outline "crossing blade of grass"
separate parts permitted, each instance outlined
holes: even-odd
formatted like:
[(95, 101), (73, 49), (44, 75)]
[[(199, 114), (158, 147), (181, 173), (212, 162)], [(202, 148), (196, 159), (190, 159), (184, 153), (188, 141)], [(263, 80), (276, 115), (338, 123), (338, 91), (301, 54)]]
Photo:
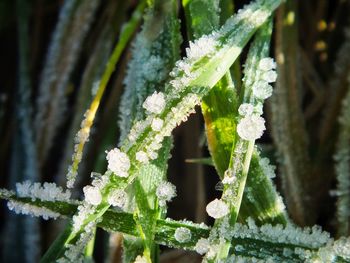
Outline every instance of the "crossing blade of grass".
[[(253, 258), (263, 260), (273, 260), (279, 262), (303, 262), (307, 261), (326, 262), (331, 259), (334, 262), (350, 262), (350, 256), (349, 252), (350, 240), (344, 238), (334, 242), (327, 232), (323, 232), (317, 227), (303, 229), (289, 225), (286, 228), (280, 225), (274, 226), (267, 224), (259, 227), (250, 219), (246, 225), (237, 224), (229, 233), (221, 233), (224, 235), (230, 235), (232, 238), (232, 253), (234, 256), (226, 260), (249, 260)], [(182, 248), (190, 250), (196, 250), (196, 244), (201, 239), (208, 239), (211, 229), (203, 224), (195, 224), (189, 221), (177, 221), (169, 219), (158, 219), (156, 222), (155, 242), (169, 247)], [(110, 208), (104, 215), (98, 226), (110, 232), (120, 232), (131, 235), (138, 236), (137, 223), (135, 222), (132, 214), (116, 211)], [(54, 211), (62, 216), (70, 216), (74, 213), (78, 206), (78, 202), (74, 201), (70, 203), (62, 202), (56, 203), (56, 201), (41, 201), (37, 199), (16, 197), (15, 193), (5, 190), (0, 190), (0, 199), (11, 200), (20, 203), (48, 209)], [(176, 230), (181, 227), (190, 229), (192, 238), (188, 242), (184, 243), (179, 242), (175, 237)], [(60, 251), (55, 250), (60, 246), (50, 246), (50, 248), (40, 262), (52, 262), (52, 258)], [(69, 224), (65, 231), (57, 238), (55, 242), (60, 243), (64, 243), (70, 233), (72, 226)]]

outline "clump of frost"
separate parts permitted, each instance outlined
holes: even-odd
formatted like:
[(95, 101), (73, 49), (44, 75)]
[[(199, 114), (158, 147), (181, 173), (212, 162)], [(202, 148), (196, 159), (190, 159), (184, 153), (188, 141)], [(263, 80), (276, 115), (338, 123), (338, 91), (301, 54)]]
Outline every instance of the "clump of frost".
[(276, 69), (276, 65), (275, 61), (271, 58), (270, 57), (266, 57), (266, 58), (261, 59), (258, 66), (260, 70), (265, 71), (269, 71), (275, 69)]
[(44, 220), (48, 220), (50, 218), (57, 219), (60, 215), (60, 214), (46, 208), (42, 207), (40, 207), (16, 201), (10, 200), (7, 204), (8, 208), (13, 211), (17, 214), (29, 215), (38, 217), (42, 217)]
[(142, 163), (148, 163), (149, 159), (147, 153), (143, 151), (138, 151), (135, 156), (136, 160)]
[(127, 201), (127, 194), (124, 190), (120, 189), (115, 189), (110, 192), (108, 196), (108, 203), (113, 206), (116, 206), (122, 208), (124, 207)]
[(63, 191), (62, 187), (57, 186), (55, 183), (50, 183), (46, 182), (42, 185), (39, 183), (32, 183), (29, 181), (25, 181), (21, 183), (16, 183), (16, 191), (18, 196), (21, 197), (30, 197), (33, 201), (37, 198), (43, 201), (64, 201), (69, 202), (70, 200), (71, 194), (69, 190)]
[(143, 256), (138, 255), (135, 260), (134, 263), (148, 263), (147, 259)]
[(154, 92), (153, 94), (147, 97), (142, 106), (146, 109), (147, 112), (152, 113), (158, 114), (162, 112), (165, 107), (165, 105), (166, 103), (164, 94), (161, 92)]
[(88, 185), (83, 188), (84, 195), (85, 197), (85, 201), (90, 204), (95, 206), (100, 204), (102, 201), (102, 196), (99, 188), (97, 187), (92, 186)]
[(165, 206), (167, 201), (168, 202), (171, 201), (176, 195), (176, 187), (172, 184), (169, 182), (164, 181), (160, 183), (156, 190), (156, 194), (159, 200), (159, 205), (161, 206)]
[(206, 210), (208, 214), (208, 215), (216, 219), (221, 218), (225, 216), (229, 213), (229, 208), (226, 203), (221, 200), (216, 199), (212, 201), (206, 206)]
[(174, 235), (175, 238), (178, 242), (183, 243), (187, 242), (191, 240), (191, 236), (192, 236), (190, 229), (184, 227), (180, 227), (176, 229)]
[(190, 41), (190, 46), (186, 50), (187, 58), (191, 60), (196, 60), (205, 56), (207, 56), (216, 51), (216, 47), (218, 44), (216, 40), (212, 37), (205, 35), (191, 43)]
[(264, 73), (263, 73), (262, 77), (266, 82), (271, 83), (275, 82), (277, 78), (277, 73), (275, 71), (271, 70), (272, 71), (268, 71)]
[(238, 134), (242, 139), (250, 141), (255, 140), (261, 137), (265, 128), (265, 121), (262, 117), (255, 115), (251, 115), (253, 116), (246, 116), (240, 120), (239, 124), (237, 126), (237, 130)]
[(156, 131), (160, 131), (162, 127), (164, 122), (163, 121), (162, 119), (158, 118), (154, 118), (152, 121), (152, 122), (151, 126), (152, 130)]
[(208, 252), (210, 247), (210, 243), (208, 239), (202, 238), (200, 238), (197, 242), (195, 246), (195, 250), (198, 254), (202, 255)]
[(242, 116), (248, 116), (253, 114), (254, 110), (254, 106), (252, 104), (246, 103), (242, 103), (244, 104), (241, 104), (238, 110), (239, 114)]
[(125, 153), (121, 152), (118, 148), (115, 148), (108, 152), (106, 158), (108, 162), (108, 169), (115, 173), (117, 176), (124, 177), (128, 177), (128, 171), (130, 167), (130, 162), (129, 158)]
[(264, 100), (268, 98), (272, 95), (273, 89), (271, 85), (269, 85), (267, 81), (262, 81), (260, 80), (253, 84), (252, 90), (255, 97), (259, 99)]

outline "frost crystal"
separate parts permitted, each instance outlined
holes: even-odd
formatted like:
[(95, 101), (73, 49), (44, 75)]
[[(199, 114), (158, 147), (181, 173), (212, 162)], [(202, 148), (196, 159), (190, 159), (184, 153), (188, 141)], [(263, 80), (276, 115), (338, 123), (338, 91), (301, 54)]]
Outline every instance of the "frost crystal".
[(273, 90), (272, 86), (267, 83), (269, 82), (263, 81), (259, 81), (255, 83), (252, 88), (253, 94), (256, 98), (264, 100), (268, 98), (272, 95)]
[(111, 191), (108, 196), (108, 203), (113, 206), (116, 206), (122, 208), (124, 207), (127, 201), (127, 194), (124, 190), (118, 189)]
[(208, 55), (214, 52), (217, 45), (217, 41), (211, 37), (206, 35), (203, 36), (194, 42), (190, 42), (190, 46), (186, 50), (187, 57), (192, 60), (196, 60), (203, 57)]
[(199, 254), (203, 255), (203, 254), (207, 253), (210, 247), (210, 243), (208, 239), (200, 238), (197, 242), (195, 246), (195, 251)]
[(180, 227), (176, 229), (174, 236), (177, 241), (181, 243), (187, 242), (191, 240), (191, 232), (188, 228), (182, 227)]
[(275, 82), (277, 78), (277, 73), (275, 71), (271, 70), (266, 72), (262, 75), (262, 77), (263, 79), (268, 82), (271, 83)]
[(148, 163), (149, 160), (147, 154), (143, 151), (138, 151), (136, 154), (136, 160), (142, 163)]
[(246, 103), (242, 103), (244, 104), (241, 104), (238, 110), (239, 114), (243, 116), (250, 115), (252, 115), (254, 110), (254, 106), (252, 104)]
[(246, 116), (242, 119), (240, 121), (238, 125), (237, 126), (237, 130), (238, 134), (242, 139), (250, 141), (255, 140), (261, 137), (265, 128), (265, 121), (262, 117), (254, 115), (250, 116)]
[(158, 114), (162, 112), (165, 107), (166, 102), (165, 101), (165, 97), (163, 93), (161, 92), (154, 92), (153, 94), (147, 97), (143, 104), (143, 108), (144, 108), (148, 111), (146, 112)]
[(206, 206), (206, 210), (208, 214), (208, 215), (216, 219), (221, 218), (228, 214), (229, 213), (229, 209), (227, 205), (221, 200), (216, 199), (212, 201)]
[(148, 263), (147, 259), (143, 256), (138, 255), (135, 260), (134, 263)]
[(71, 194), (68, 190), (64, 192), (62, 188), (58, 186), (54, 183), (50, 183), (46, 182), (42, 185), (39, 183), (32, 183), (29, 181), (25, 181), (22, 183), (16, 183), (16, 190), (19, 197), (30, 197), (33, 201), (37, 198), (44, 201), (64, 201), (69, 202)]
[(18, 214), (21, 214), (34, 216), (39, 217), (43, 217), (44, 220), (48, 220), (50, 218), (57, 219), (60, 215), (60, 214), (43, 207), (40, 207), (20, 202), (10, 200), (7, 204), (8, 208)]
[(266, 57), (268, 58), (264, 58), (260, 60), (259, 65), (260, 66), (258, 66), (260, 70), (264, 71), (268, 71), (276, 68), (276, 64), (272, 58)]
[(169, 182), (168, 182), (165, 181), (160, 183), (156, 190), (156, 194), (159, 200), (159, 205), (161, 206), (165, 206), (167, 201), (168, 202), (171, 201), (176, 195), (176, 187), (172, 184)]
[(156, 131), (160, 131), (163, 125), (163, 120), (159, 118), (154, 118), (152, 121), (152, 122), (151, 126), (152, 130)]
[(92, 186), (85, 186), (83, 189), (84, 194), (85, 198), (85, 201), (90, 204), (95, 206), (100, 204), (102, 200), (102, 196), (100, 192), (100, 189), (96, 187)]
[(127, 177), (128, 175), (128, 171), (130, 167), (130, 161), (128, 156), (117, 148), (115, 148), (108, 152), (106, 158), (108, 162), (108, 169), (115, 173), (118, 176), (123, 177)]

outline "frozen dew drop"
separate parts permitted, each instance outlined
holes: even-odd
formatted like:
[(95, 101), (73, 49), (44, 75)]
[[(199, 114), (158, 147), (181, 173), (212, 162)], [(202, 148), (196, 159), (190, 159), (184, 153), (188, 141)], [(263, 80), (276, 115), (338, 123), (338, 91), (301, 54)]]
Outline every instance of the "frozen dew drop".
[(202, 255), (206, 253), (207, 253), (210, 247), (210, 243), (208, 239), (200, 238), (197, 242), (195, 246), (195, 250), (198, 254)]
[(108, 203), (113, 206), (116, 206), (122, 208), (124, 207), (127, 201), (127, 194), (124, 190), (118, 189), (114, 189), (116, 190), (111, 191), (108, 196)]
[(160, 183), (156, 190), (156, 194), (159, 200), (159, 204), (163, 207), (166, 203), (167, 202), (171, 201), (176, 195), (176, 187), (172, 184), (169, 182), (168, 182), (165, 181)]
[(118, 176), (123, 177), (128, 177), (128, 171), (130, 167), (130, 161), (128, 156), (117, 148), (115, 148), (108, 152), (106, 158), (108, 162), (108, 169), (110, 170)]
[(264, 100), (265, 99), (269, 98), (272, 94), (273, 90), (272, 86), (267, 83), (269, 82), (263, 81), (259, 81), (255, 83), (254, 84), (252, 88), (253, 94), (256, 98)]
[(158, 118), (154, 118), (152, 121), (151, 127), (153, 131), (160, 131), (162, 127), (164, 122), (163, 121), (162, 119)]
[(269, 71), (276, 68), (276, 64), (274, 60), (272, 58), (269, 57), (261, 59), (258, 66), (260, 70), (265, 71)]
[(216, 219), (221, 218), (228, 214), (229, 213), (229, 209), (227, 205), (221, 200), (216, 199), (212, 201), (206, 206), (206, 210), (208, 214), (208, 215)]
[(161, 92), (154, 92), (153, 94), (147, 97), (143, 104), (143, 108), (145, 108), (147, 112), (152, 113), (158, 114), (162, 112), (165, 107), (166, 102), (165, 101), (165, 97), (163, 93)]
[(149, 159), (147, 155), (144, 151), (138, 151), (136, 154), (135, 159), (136, 157), (136, 160), (142, 163), (148, 163)]
[(174, 236), (177, 241), (181, 243), (187, 242), (191, 240), (191, 232), (188, 228), (182, 227), (176, 228)]
[(135, 260), (134, 263), (148, 263), (147, 259), (143, 256), (138, 255)]
[(264, 73), (263, 74), (262, 76), (263, 80), (264, 80), (269, 83), (271, 83), (275, 82), (277, 78), (277, 73), (273, 70), (269, 70), (271, 71), (268, 71)]
[(261, 137), (265, 129), (265, 121), (262, 117), (254, 115), (250, 116), (247, 116), (241, 119), (238, 125), (237, 126), (237, 132), (238, 134), (242, 139), (250, 141), (255, 140)]
[(92, 186), (85, 186), (83, 189), (84, 194), (85, 198), (85, 201), (90, 204), (95, 206), (100, 204), (102, 200), (102, 196), (100, 192), (99, 188)]
[(242, 103), (244, 104), (241, 104), (238, 110), (239, 114), (243, 116), (250, 115), (252, 115), (254, 110), (254, 106), (252, 104), (246, 103)]

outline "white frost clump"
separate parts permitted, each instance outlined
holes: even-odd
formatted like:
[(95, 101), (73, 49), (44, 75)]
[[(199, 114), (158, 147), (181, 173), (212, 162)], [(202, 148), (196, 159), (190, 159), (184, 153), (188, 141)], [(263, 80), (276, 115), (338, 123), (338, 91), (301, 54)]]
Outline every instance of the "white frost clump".
[(136, 160), (142, 163), (148, 163), (149, 159), (147, 155), (144, 151), (138, 151), (135, 156)]
[(116, 189), (110, 192), (108, 196), (108, 203), (113, 206), (116, 206), (122, 208), (124, 207), (127, 201), (127, 194), (124, 190), (118, 189)]
[(266, 72), (262, 75), (262, 78), (269, 83), (272, 83), (276, 81), (277, 77), (277, 73), (275, 71), (271, 70)]
[(238, 110), (239, 114), (242, 116), (252, 115), (254, 110), (254, 106), (252, 104), (246, 103), (242, 103), (244, 104), (241, 104)]
[(88, 185), (83, 188), (84, 195), (85, 197), (85, 201), (90, 204), (95, 206), (100, 204), (102, 200), (102, 196), (99, 188), (92, 186)]
[(261, 137), (265, 128), (265, 119), (259, 116), (253, 115), (251, 116), (246, 116), (240, 120), (239, 124), (237, 126), (237, 130), (238, 134), (242, 139), (250, 141), (255, 140)]
[(159, 200), (159, 205), (161, 206), (165, 206), (167, 201), (168, 202), (171, 201), (176, 195), (176, 187), (172, 184), (169, 182), (168, 182), (165, 181), (160, 183), (156, 190), (156, 194)]
[(182, 227), (180, 227), (176, 229), (174, 236), (177, 241), (181, 243), (187, 242), (191, 240), (191, 232), (188, 228)]
[(272, 86), (267, 83), (269, 82), (263, 81), (259, 81), (255, 83), (252, 88), (253, 94), (253, 95), (259, 99), (265, 100), (265, 99), (269, 98), (272, 94), (273, 90)]
[(160, 131), (163, 125), (163, 120), (159, 118), (154, 118), (152, 121), (151, 127), (153, 131)]
[(198, 254), (202, 255), (206, 253), (207, 253), (210, 247), (210, 243), (208, 239), (200, 238), (197, 242), (195, 246), (195, 250)]
[(258, 66), (260, 70), (264, 71), (268, 71), (272, 70), (276, 68), (276, 64), (274, 60), (272, 58), (268, 57), (261, 59)]
[(208, 214), (208, 215), (216, 219), (221, 218), (228, 214), (229, 213), (229, 209), (227, 205), (221, 200), (216, 199), (212, 201), (206, 206), (206, 210)]
[(146, 109), (147, 112), (152, 113), (158, 114), (162, 112), (165, 107), (165, 105), (166, 103), (164, 94), (161, 92), (154, 92), (153, 94), (147, 97), (142, 106)]
[(42, 185), (39, 183), (32, 183), (29, 181), (25, 181), (22, 183), (16, 183), (16, 191), (19, 197), (28, 197), (32, 198), (33, 201), (37, 198), (44, 201), (64, 201), (69, 202), (71, 194), (69, 190), (67, 190), (64, 192), (62, 188), (58, 186), (54, 183), (50, 183), (46, 182)]
[(57, 219), (60, 215), (60, 214), (43, 207), (39, 207), (32, 205), (20, 202), (14, 201), (10, 200), (12, 201), (8, 201), (7, 205), (9, 209), (13, 211), (17, 214), (21, 214), (34, 216), (39, 217), (43, 217), (44, 220), (48, 220), (50, 218)]
[(192, 60), (196, 60), (212, 53), (215, 51), (217, 45), (217, 41), (212, 37), (205, 35), (193, 42), (190, 42), (190, 46), (186, 50), (186, 52), (188, 59)]
[(138, 255), (135, 260), (134, 263), (148, 263), (147, 259), (143, 256)]
[(117, 176), (124, 177), (128, 177), (128, 171), (130, 167), (130, 162), (129, 158), (125, 153), (121, 152), (118, 148), (113, 149), (107, 153), (107, 157), (106, 158), (108, 162), (108, 169), (115, 173)]

